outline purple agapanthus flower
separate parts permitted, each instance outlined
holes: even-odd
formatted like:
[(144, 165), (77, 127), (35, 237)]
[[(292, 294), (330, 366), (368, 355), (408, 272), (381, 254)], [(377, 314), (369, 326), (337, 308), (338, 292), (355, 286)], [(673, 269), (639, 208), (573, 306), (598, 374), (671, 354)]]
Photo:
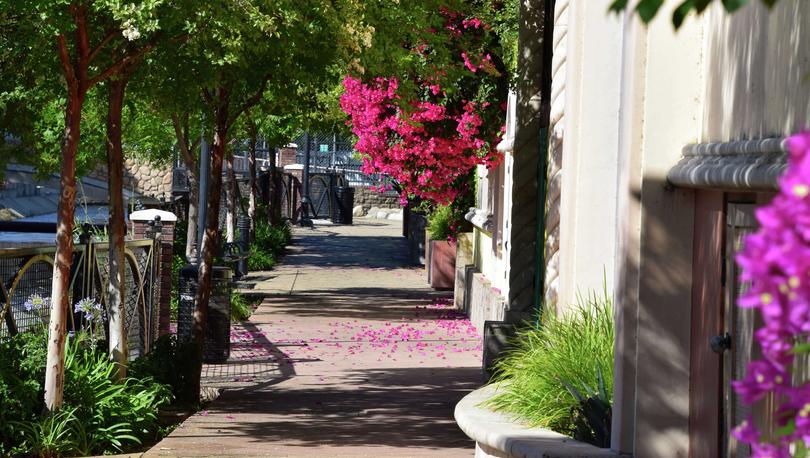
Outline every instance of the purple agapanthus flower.
[(50, 298), (44, 298), (38, 294), (34, 293), (25, 301), (23, 305), (27, 312), (40, 311), (46, 309), (50, 307)]
[(77, 302), (74, 306), (74, 311), (78, 313), (83, 313), (86, 320), (91, 322), (100, 320), (103, 316), (103, 306), (94, 300), (93, 298), (87, 297)]

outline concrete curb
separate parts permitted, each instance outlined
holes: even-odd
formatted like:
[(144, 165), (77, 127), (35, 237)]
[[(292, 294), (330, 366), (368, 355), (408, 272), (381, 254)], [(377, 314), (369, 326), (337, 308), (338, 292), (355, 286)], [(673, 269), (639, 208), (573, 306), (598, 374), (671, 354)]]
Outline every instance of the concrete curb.
[(476, 441), (476, 457), (555, 458), (594, 457), (615, 457), (620, 455), (608, 449), (602, 449), (586, 443), (580, 442), (561, 434), (540, 427), (530, 428), (522, 425), (502, 413), (490, 411), (480, 406), (495, 394), (498, 385), (488, 385), (465, 396), (456, 406), (454, 415), (457, 423), (464, 433)]

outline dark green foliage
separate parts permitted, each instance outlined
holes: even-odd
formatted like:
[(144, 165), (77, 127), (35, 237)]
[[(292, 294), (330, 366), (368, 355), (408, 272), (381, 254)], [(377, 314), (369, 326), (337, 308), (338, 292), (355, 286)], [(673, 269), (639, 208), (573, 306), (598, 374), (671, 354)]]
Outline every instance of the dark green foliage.
[[(573, 437), (578, 440), (590, 443), (606, 449), (610, 444), (612, 413), (612, 395), (607, 390), (601, 367), (597, 365), (598, 385), (596, 389), (588, 386), (588, 382), (579, 380), (575, 381), (560, 380), (563, 385), (577, 400), (578, 404), (572, 408)], [(574, 386), (583, 386), (583, 390), (578, 389)]]
[(283, 254), (286, 246), (291, 241), (291, 227), (287, 224), (283, 224), (278, 226), (274, 226), (260, 219), (256, 224), (254, 235), (254, 240), (250, 243), (248, 265), (250, 271), (256, 271), (269, 270), (273, 268), (278, 257)]
[(171, 321), (176, 321), (179, 308), (179, 270), (187, 264), (185, 257), (188, 224), (187, 221), (177, 220), (174, 231), (172, 264), (171, 281), (172, 288), (170, 300), (170, 317)]
[[(693, 11), (699, 14), (706, 10), (715, 0), (683, 0), (675, 9), (672, 16), (672, 22), (676, 29), (681, 26), (689, 13)], [(650, 22), (657, 14), (665, 0), (642, 0), (636, 5), (635, 9), (641, 19), (645, 22)], [(748, 4), (750, 0), (720, 0), (723, 6), (727, 12), (731, 13)], [(619, 12), (625, 10), (628, 5), (628, 0), (614, 0), (610, 7), (610, 11)], [(779, 0), (759, 0), (765, 5), (770, 8), (776, 4)]]
[(103, 349), (93, 347), (89, 338), (82, 333), (70, 339), (66, 347), (64, 407), (52, 416), (42, 415), (46, 341), (41, 332), (24, 332), (0, 344), (0, 454), (50, 456), (99, 454), (112, 451), (122, 451), (157, 438), (162, 431), (158, 421), (158, 409), (173, 399), (168, 387), (157, 382), (152, 377), (128, 378), (119, 384), (114, 380), (115, 364), (111, 362)]
[(16, 335), (5, 341), (0, 341), (0, 456), (7, 455), (17, 440), (16, 434), (11, 427), (12, 423), (16, 421), (28, 422), (33, 421), (38, 417), (42, 408), (43, 385), (46, 357), (46, 350), (44, 337), (41, 333), (25, 332)]
[(243, 321), (249, 318), (253, 311), (253, 304), (242, 294), (232, 289), (231, 296), (231, 321)]
[(171, 279), (172, 291), (170, 301), (170, 320), (176, 322), (179, 308), (179, 276), (180, 270), (187, 264), (185, 258), (175, 253), (172, 257), (172, 264)]
[(153, 377), (156, 381), (169, 387), (177, 403), (182, 406), (194, 407), (200, 402), (195, 393), (190, 389), (191, 385), (190, 380), (195, 367), (194, 361), (197, 357), (196, 349), (193, 344), (180, 342), (175, 334), (161, 336), (157, 341), (150, 352), (130, 364), (130, 374), (134, 377)]

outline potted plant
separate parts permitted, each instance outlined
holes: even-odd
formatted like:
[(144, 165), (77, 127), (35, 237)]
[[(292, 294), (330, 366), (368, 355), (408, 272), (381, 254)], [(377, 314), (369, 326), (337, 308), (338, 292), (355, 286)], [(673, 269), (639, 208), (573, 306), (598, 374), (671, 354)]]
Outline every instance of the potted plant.
[(433, 288), (439, 290), (450, 290), (454, 288), (456, 253), (457, 246), (454, 234), (454, 214), (451, 206), (440, 206), (435, 208), (428, 218), (428, 227), (427, 232), (429, 240), (426, 246), (426, 265), (428, 269), (428, 280)]

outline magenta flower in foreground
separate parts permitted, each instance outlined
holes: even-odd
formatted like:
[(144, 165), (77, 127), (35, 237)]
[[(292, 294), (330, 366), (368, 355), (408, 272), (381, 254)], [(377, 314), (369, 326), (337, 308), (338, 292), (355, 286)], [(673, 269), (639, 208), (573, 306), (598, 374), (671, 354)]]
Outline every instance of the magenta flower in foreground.
[(772, 394), (777, 406), (774, 425), (779, 432), (778, 437), (766, 439), (749, 419), (731, 432), (741, 442), (751, 444), (754, 457), (791, 457), (791, 448), (803, 443), (808, 444), (810, 437), (810, 382), (795, 386), (790, 378), (797, 355), (807, 354), (807, 334), (810, 329), (810, 132), (804, 132), (788, 138), (789, 161), (787, 171), (781, 179), (779, 192), (769, 204), (757, 210), (756, 215), (761, 229), (746, 238), (743, 250), (736, 259), (742, 271), (741, 280), (751, 282), (751, 287), (739, 301), (738, 306), (757, 309), (764, 325), (755, 331), (755, 337), (762, 349), (762, 359), (750, 362), (744, 380), (733, 382), (733, 386), (744, 402), (752, 404)]

